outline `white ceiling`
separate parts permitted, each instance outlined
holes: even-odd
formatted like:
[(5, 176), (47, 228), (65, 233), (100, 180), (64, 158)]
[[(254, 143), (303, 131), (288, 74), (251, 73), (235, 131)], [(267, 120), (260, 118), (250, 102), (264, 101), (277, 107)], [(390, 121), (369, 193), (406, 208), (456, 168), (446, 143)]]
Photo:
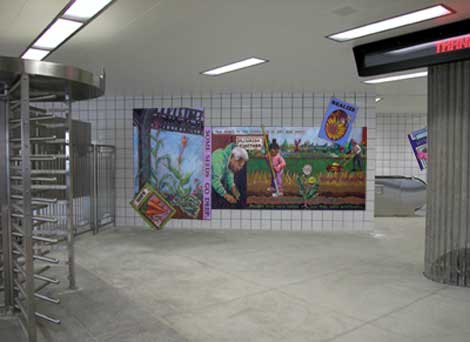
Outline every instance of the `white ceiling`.
[[(338, 91), (374, 89), (385, 98), (379, 105), (379, 110), (388, 111), (387, 102), (394, 111), (426, 111), (426, 81), (422, 79), (377, 86), (366, 86), (358, 80), (351, 47), (359, 44), (470, 17), (470, 7), (467, 0), (441, 1), (458, 11), (455, 15), (372, 36), (349, 43), (337, 43), (324, 38), (326, 35), (395, 15), (433, 5), (440, 1), (419, 0), (184, 0), (117, 0), (111, 7), (50, 56), (47, 60), (75, 65), (97, 72), (104, 66), (108, 75), (107, 94), (194, 94), (227, 91), (237, 92), (334, 90)], [(68, 1), (50, 0), (0, 0), (0, 54), (18, 56), (65, 5)], [(201, 71), (250, 56), (268, 58), (271, 63), (218, 77), (200, 76)]]
[(68, 0), (49, 0), (45, 1), (19, 0), (0, 0), (0, 55), (13, 56), (18, 57), (27, 47), (32, 41), (50, 22), (62, 9), (67, 4)]

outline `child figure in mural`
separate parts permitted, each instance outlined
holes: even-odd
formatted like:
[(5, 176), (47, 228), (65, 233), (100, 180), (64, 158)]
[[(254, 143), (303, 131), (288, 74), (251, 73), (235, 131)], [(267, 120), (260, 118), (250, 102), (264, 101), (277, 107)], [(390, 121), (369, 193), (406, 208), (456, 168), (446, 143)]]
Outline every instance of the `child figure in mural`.
[(232, 142), (223, 149), (218, 149), (212, 152), (212, 174), (211, 178), (212, 190), (212, 197), (213, 203), (216, 203), (216, 207), (223, 206), (223, 202), (233, 204), (237, 203), (240, 197), (240, 193), (235, 184), (234, 175), (242, 170), (249, 158), (247, 151), (243, 148), (239, 147)]
[(354, 172), (358, 171), (362, 171), (363, 167), (363, 163), (362, 156), (361, 157), (362, 150), (359, 144), (353, 139), (354, 140), (351, 140), (352, 147), (352, 151), (351, 152), (353, 155), (353, 167), (352, 171)]
[(283, 188), (282, 179), (283, 171), (286, 166), (286, 162), (280, 153), (280, 147), (274, 138), (269, 146), (269, 153), (271, 157), (273, 169), (274, 169), (274, 175), (271, 171), (271, 185), (267, 190), (271, 192), (273, 197), (283, 196)]

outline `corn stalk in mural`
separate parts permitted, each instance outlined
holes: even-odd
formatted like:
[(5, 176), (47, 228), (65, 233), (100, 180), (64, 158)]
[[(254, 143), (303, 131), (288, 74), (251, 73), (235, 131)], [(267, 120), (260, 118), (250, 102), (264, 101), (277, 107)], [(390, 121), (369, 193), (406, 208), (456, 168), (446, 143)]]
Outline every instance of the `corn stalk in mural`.
[[(195, 218), (199, 215), (202, 193), (202, 187), (199, 179), (193, 177), (195, 170), (186, 172), (184, 167), (185, 151), (187, 147), (188, 139), (186, 135), (182, 136), (180, 143), (178, 156), (175, 163), (168, 153), (158, 156), (158, 148), (164, 145), (164, 141), (158, 138), (160, 131), (156, 131), (157, 138), (153, 138), (156, 147), (152, 149), (152, 155), (154, 162), (151, 173), (151, 181), (157, 191), (164, 194), (173, 206), (177, 207), (190, 217)], [(158, 171), (163, 168), (167, 170), (164, 173)], [(162, 176), (158, 177), (159, 173)]]
[[(139, 147), (138, 156), (134, 156), (139, 159), (139, 169), (135, 172), (136, 184), (149, 183), (160, 193), (164, 196), (169, 203), (175, 207), (176, 211), (174, 218), (202, 218), (202, 202), (203, 198), (202, 183), (202, 175), (203, 135), (192, 127), (188, 127), (188, 120), (177, 120), (181, 112), (171, 109), (134, 110), (134, 118), (138, 118), (143, 125), (151, 124), (148, 132), (144, 126), (137, 132), (138, 136), (134, 138), (134, 143)], [(140, 116), (142, 112), (146, 113), (150, 120)], [(148, 138), (148, 142), (140, 141)]]

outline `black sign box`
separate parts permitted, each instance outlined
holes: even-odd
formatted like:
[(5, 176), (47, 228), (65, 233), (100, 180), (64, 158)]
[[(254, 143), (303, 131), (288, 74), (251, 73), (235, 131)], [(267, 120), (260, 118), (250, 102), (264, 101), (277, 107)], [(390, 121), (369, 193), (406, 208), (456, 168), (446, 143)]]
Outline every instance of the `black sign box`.
[(417, 32), (362, 45), (353, 48), (356, 63), (359, 76), (364, 77), (424, 67), (439, 64), (470, 59), (470, 20), (465, 20)]

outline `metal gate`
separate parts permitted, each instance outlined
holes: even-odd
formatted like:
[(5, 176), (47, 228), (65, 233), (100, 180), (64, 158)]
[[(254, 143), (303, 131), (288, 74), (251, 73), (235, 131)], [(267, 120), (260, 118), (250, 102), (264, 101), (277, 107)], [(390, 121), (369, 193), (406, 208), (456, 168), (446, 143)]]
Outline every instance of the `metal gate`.
[(92, 228), (95, 233), (99, 231), (104, 226), (111, 224), (115, 225), (116, 209), (115, 172), (116, 168), (115, 147), (108, 145), (93, 145), (93, 175), (92, 212), (92, 220), (93, 218)]
[[(116, 203), (115, 194), (115, 146), (91, 144), (93, 145), (74, 145), (72, 152), (72, 171), (75, 176), (73, 180), (73, 197), (72, 201), (73, 211), (73, 215), (74, 235), (80, 235), (91, 231), (95, 234), (102, 228), (106, 226), (115, 224)], [(48, 223), (43, 225), (41, 229), (50, 233), (54, 233), (59, 235), (64, 234), (63, 229), (63, 224), (66, 220), (66, 208), (67, 202), (64, 200), (58, 200), (54, 204), (38, 212), (38, 214), (45, 215), (52, 215), (58, 218), (57, 223)]]

